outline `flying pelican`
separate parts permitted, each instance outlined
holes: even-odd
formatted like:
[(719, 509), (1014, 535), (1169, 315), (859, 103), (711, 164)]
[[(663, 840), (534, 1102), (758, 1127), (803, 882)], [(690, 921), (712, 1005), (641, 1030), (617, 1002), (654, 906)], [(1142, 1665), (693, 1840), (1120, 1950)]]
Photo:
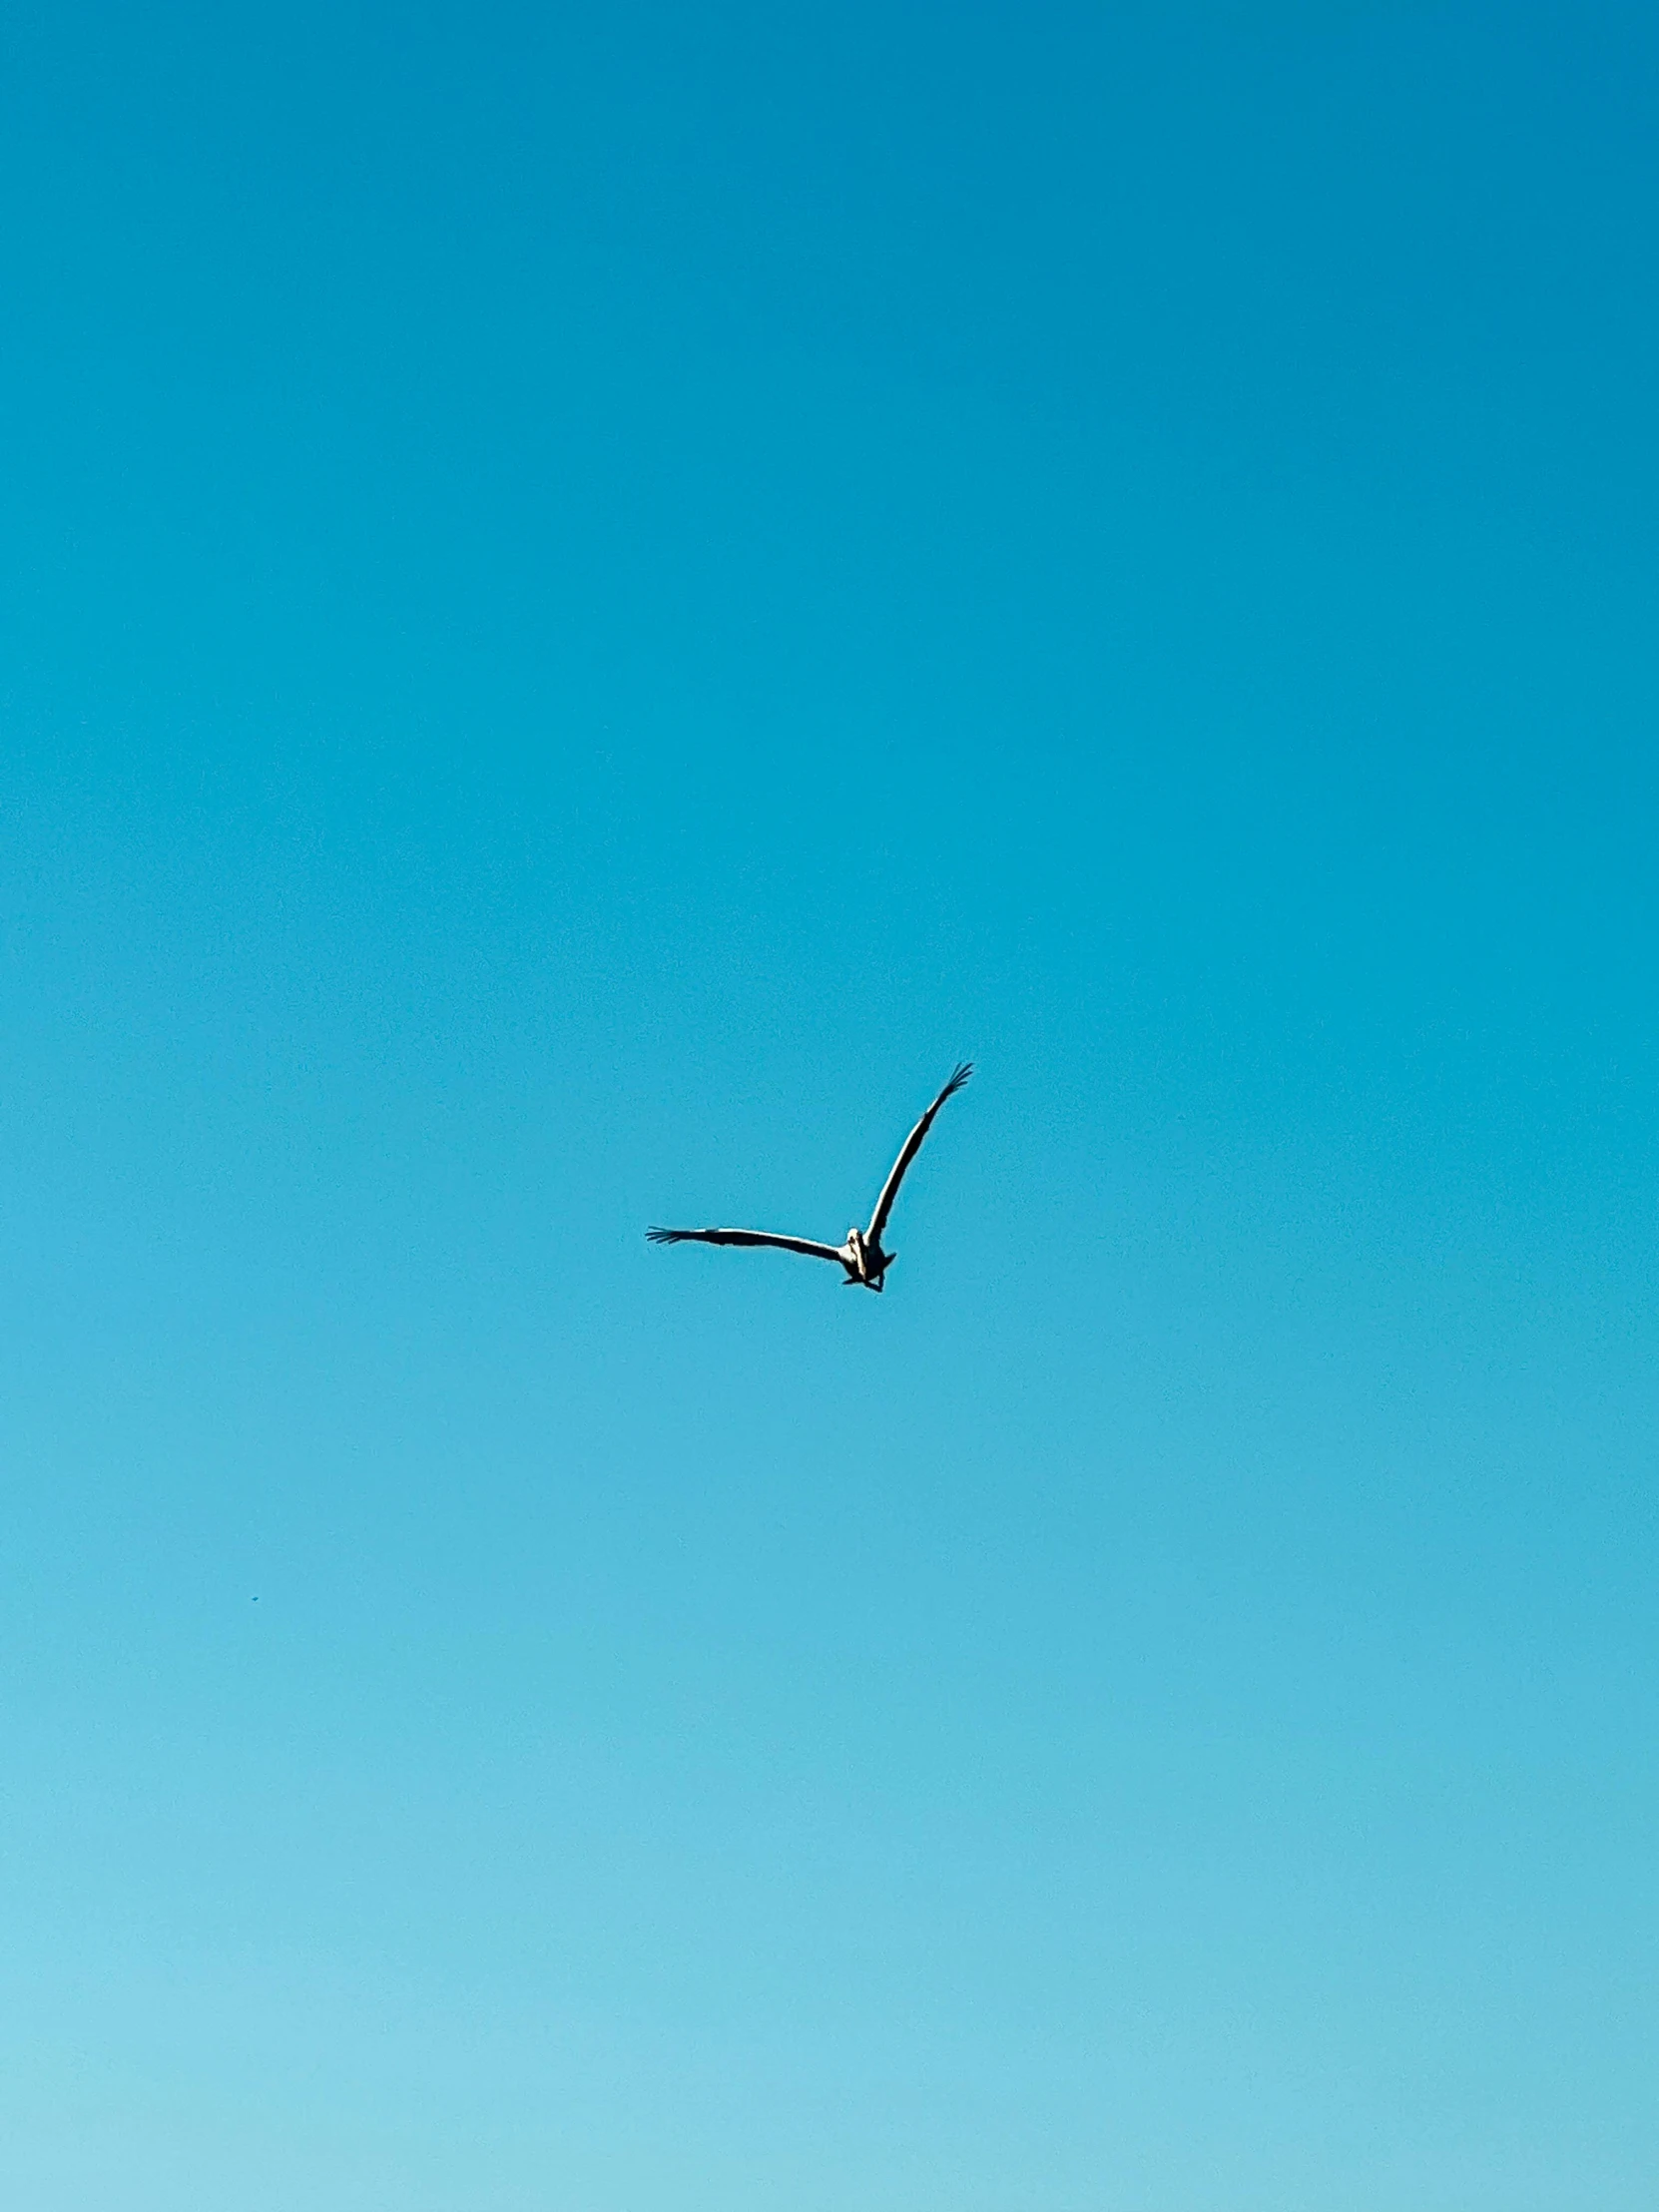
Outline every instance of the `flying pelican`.
[(881, 1241), (901, 1180), (920, 1147), (941, 1105), (964, 1086), (972, 1073), (972, 1062), (961, 1062), (906, 1139), (882, 1189), (867, 1229), (849, 1228), (845, 1242), (838, 1247), (791, 1236), (737, 1229), (673, 1229), (652, 1227), (646, 1232), (650, 1241), (661, 1246), (693, 1241), (716, 1245), (777, 1248), (836, 1263), (846, 1272), (843, 1287), (861, 1287), (879, 1294), (883, 1290), (885, 1272), (897, 1255), (883, 1249)]

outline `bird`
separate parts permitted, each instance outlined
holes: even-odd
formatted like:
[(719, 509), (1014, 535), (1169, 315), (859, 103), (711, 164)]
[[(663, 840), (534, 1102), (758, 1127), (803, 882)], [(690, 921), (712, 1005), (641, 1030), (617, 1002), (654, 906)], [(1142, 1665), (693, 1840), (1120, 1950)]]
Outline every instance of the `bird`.
[(677, 1229), (652, 1226), (647, 1231), (648, 1240), (657, 1246), (694, 1242), (725, 1246), (777, 1248), (838, 1264), (844, 1271), (843, 1287), (860, 1287), (878, 1294), (883, 1291), (885, 1274), (897, 1255), (884, 1249), (881, 1241), (901, 1182), (944, 1102), (964, 1087), (973, 1072), (972, 1062), (961, 1062), (908, 1135), (883, 1186), (867, 1228), (850, 1227), (843, 1245), (836, 1246), (797, 1237), (743, 1229)]

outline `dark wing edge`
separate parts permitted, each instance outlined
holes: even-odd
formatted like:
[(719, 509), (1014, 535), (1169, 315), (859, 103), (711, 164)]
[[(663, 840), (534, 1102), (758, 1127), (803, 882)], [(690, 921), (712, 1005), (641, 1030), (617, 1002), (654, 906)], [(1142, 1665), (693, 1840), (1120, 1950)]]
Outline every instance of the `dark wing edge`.
[(658, 1245), (670, 1245), (691, 1241), (727, 1246), (776, 1248), (838, 1263), (842, 1256), (837, 1248), (813, 1241), (777, 1234), (731, 1229), (672, 1229), (653, 1226), (646, 1231), (648, 1241)]
[(923, 1114), (907, 1138), (881, 1192), (865, 1236), (867, 1242), (878, 1245), (904, 1174), (920, 1147), (938, 1111), (945, 1101), (965, 1086), (973, 1072), (973, 1062), (965, 1061), (958, 1064), (947, 1082)]

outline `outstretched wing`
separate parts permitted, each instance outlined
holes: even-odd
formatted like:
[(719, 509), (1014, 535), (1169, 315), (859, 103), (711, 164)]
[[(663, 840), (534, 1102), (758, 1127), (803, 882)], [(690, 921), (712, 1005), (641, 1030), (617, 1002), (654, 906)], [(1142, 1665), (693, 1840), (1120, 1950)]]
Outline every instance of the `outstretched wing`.
[(958, 1064), (950, 1078), (907, 1137), (882, 1190), (869, 1226), (865, 1233), (865, 1242), (878, 1246), (903, 1176), (920, 1147), (939, 1109), (945, 1101), (965, 1085), (973, 1071), (971, 1061)]
[(663, 1246), (688, 1241), (696, 1241), (710, 1244), (749, 1247), (772, 1247), (839, 1263), (842, 1256), (836, 1248), (822, 1243), (781, 1235), (733, 1229), (673, 1229), (653, 1227), (646, 1231), (649, 1241)]

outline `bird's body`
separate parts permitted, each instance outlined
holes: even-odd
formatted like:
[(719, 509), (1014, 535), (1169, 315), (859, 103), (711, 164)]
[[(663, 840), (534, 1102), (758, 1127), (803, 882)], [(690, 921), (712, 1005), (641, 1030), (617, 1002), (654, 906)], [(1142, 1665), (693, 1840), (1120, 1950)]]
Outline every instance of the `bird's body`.
[(884, 1252), (877, 1240), (868, 1243), (859, 1229), (855, 1225), (849, 1229), (845, 1245), (843, 1264), (848, 1270), (848, 1284), (857, 1284), (879, 1293), (883, 1287), (885, 1270), (895, 1255)]
[(896, 1256), (883, 1248), (882, 1235), (901, 1181), (944, 1101), (962, 1088), (973, 1071), (971, 1063), (961, 1063), (910, 1133), (885, 1183), (867, 1229), (852, 1227), (839, 1247), (804, 1239), (758, 1231), (730, 1229), (679, 1230), (652, 1227), (647, 1233), (649, 1240), (660, 1245), (694, 1241), (718, 1245), (778, 1248), (837, 1263), (843, 1270), (846, 1287), (861, 1287), (879, 1294), (883, 1290), (885, 1273)]

